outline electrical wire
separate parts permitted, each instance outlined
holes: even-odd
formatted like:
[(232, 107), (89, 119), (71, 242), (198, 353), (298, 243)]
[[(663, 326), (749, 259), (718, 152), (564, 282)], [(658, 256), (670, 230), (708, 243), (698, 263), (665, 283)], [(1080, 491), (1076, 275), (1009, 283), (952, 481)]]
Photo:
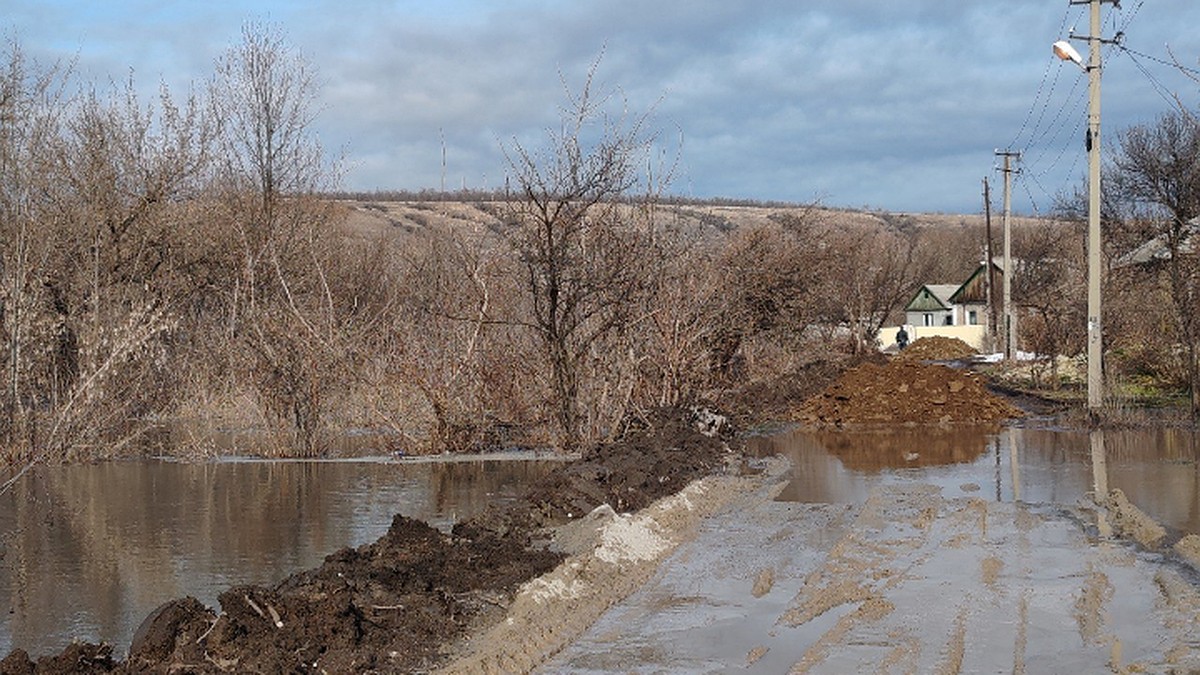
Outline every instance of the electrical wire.
[(1170, 61), (1131, 49), (1123, 44), (1120, 47), (1122, 51), (1134, 56), (1149, 60), (1181, 71), (1191, 75), (1200, 76), (1200, 70), (1190, 68), (1176, 62)]
[(1028, 180), (1023, 178), (1018, 180), (1017, 184), (1024, 192), (1029, 201), (1032, 208), (1034, 217), (1040, 217), (1044, 215), (1038, 204), (1038, 199), (1030, 188), (1031, 181), (1045, 195), (1047, 199), (1053, 200), (1053, 195), (1038, 181), (1036, 177), (1030, 174)]
[[(1137, 4), (1126, 18), (1125, 22), (1114, 32), (1122, 34), (1126, 32), (1129, 26), (1136, 17), (1144, 5), (1145, 0), (1139, 0), (1138, 4)], [(1109, 16), (1113, 16), (1115, 21), (1115, 15), (1111, 14)]]
[[(1042, 127), (1042, 121), (1051, 102), (1062, 67), (1055, 74), (1051, 89), (1029, 139), (1029, 146), (1036, 149), (1028, 155), (1027, 170), (1022, 172), (1026, 179), (1021, 182), (1033, 208), (1037, 212), (1038, 204), (1033, 192), (1034, 187), (1050, 199), (1054, 197), (1042, 181), (1052, 173), (1059, 176), (1072, 176), (1077, 169), (1082, 153), (1074, 152), (1067, 171), (1057, 171), (1067, 154), (1077, 146), (1061, 139), (1063, 132), (1070, 127), (1070, 137), (1077, 136), (1083, 128), (1087, 116), (1080, 114), (1074, 115), (1074, 124), (1065, 122), (1062, 115), (1082, 109), (1086, 88), (1079, 88), (1083, 78), (1076, 78), (1063, 100), (1067, 103), (1055, 106), (1056, 113), (1047, 126)], [(1108, 23), (1116, 38), (1101, 45), (1104, 59), (1111, 57), (1114, 50), (1130, 52), (1121, 39), (1144, 5), (1146, 0), (1139, 0), (1130, 13), (1109, 12)], [(1150, 81), (1160, 96), (1164, 96), (1165, 87), (1134, 57), (1137, 52), (1127, 55)], [(1060, 28), (1061, 35), (1071, 14), (1074, 3), (1068, 3), (1068, 8)], [(1034, 102), (1039, 100), (1047, 78), (1045, 71)], [(1028, 125), (1028, 115), (1016, 137), (1020, 139)], [(1152, 57), (1144, 57), (1161, 62)], [(1179, 105), (1172, 101), (1171, 106)]]
[(1169, 107), (1174, 108), (1186, 113), (1186, 109), (1179, 100), (1170, 93), (1169, 89), (1158, 80), (1135, 56), (1136, 52), (1128, 49), (1123, 49), (1122, 51), (1143, 75), (1151, 85), (1159, 96), (1167, 103)]
[[(1028, 126), (1044, 90), (1053, 64), (1053, 59), (1049, 59), (1042, 75), (1041, 81), (1029, 108), (1016, 135), (1008, 147), (1010, 148), (1019, 147), (1019, 141)], [(1050, 89), (1043, 104), (1033, 131), (1029, 132), (1031, 137), (1036, 134), (1053, 95), (1061, 69), (1055, 71), (1055, 76), (1050, 85)], [(1069, 5), (1064, 14), (1058, 31), (1059, 35), (1065, 30), (1071, 9)]]

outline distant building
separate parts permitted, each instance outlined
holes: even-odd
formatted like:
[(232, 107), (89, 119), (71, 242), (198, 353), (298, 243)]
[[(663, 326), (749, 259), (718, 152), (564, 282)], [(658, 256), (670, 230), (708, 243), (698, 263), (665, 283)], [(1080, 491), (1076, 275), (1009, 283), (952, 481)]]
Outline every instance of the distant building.
[(951, 299), (958, 289), (959, 285), (937, 284), (926, 284), (921, 286), (905, 308), (906, 324), (927, 327), (956, 325), (955, 316), (955, 307)]
[[(905, 324), (912, 339), (936, 335), (959, 338), (976, 348), (981, 348), (986, 334), (988, 293), (987, 286), (986, 263), (981, 263), (964, 282), (957, 284), (923, 284), (904, 307)], [(1000, 304), (999, 297), (1005, 265), (1001, 257), (994, 260), (996, 307)], [(892, 334), (881, 330), (881, 334)]]
[[(962, 284), (926, 284), (920, 287), (905, 308), (905, 322), (909, 325), (925, 327), (944, 326), (973, 326), (986, 324), (987, 294), (986, 263), (981, 263)], [(998, 259), (993, 264), (996, 272), (995, 279), (997, 295), (1003, 276), (1003, 261)]]
[[(1146, 241), (1134, 249), (1116, 259), (1114, 266), (1119, 268), (1129, 266), (1153, 267), (1162, 264), (1171, 259), (1172, 251), (1170, 243), (1166, 234), (1161, 234)], [(1180, 254), (1193, 254), (1200, 245), (1200, 218), (1194, 218), (1181, 226), (1178, 232), (1179, 239), (1177, 243), (1177, 247)]]

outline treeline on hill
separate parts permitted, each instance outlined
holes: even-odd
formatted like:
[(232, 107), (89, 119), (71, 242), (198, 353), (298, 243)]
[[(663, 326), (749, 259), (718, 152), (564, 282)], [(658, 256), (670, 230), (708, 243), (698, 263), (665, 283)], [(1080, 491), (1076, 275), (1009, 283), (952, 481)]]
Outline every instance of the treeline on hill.
[[(508, 197), (481, 205), (488, 216), (471, 225), (434, 223), (399, 236), (349, 234), (346, 202), (332, 199), (334, 175), (310, 132), (315, 91), (312, 69), (272, 30), (252, 25), (218, 62), (205, 86), (181, 101), (164, 89), (155, 101), (140, 100), (133, 87), (68, 92), (69, 73), (28, 63), (18, 46), (11, 47), (0, 87), (0, 456), (11, 465), (121, 454), (158, 421), (181, 416), (265, 429), (279, 454), (320, 455), (333, 434), (355, 426), (386, 429), (406, 451), (452, 451), (509, 443), (550, 444), (568, 451), (615, 434), (649, 408), (697, 400), (711, 391), (784, 377), (814, 360), (872, 350), (876, 334), (921, 282), (959, 280), (980, 260), (983, 228), (849, 224), (818, 209), (781, 207), (759, 221), (734, 227), (684, 226), (678, 209), (642, 176), (653, 138), (646, 117), (630, 117), (592, 91), (591, 76), (543, 148), (511, 147)], [(1016, 250), (1028, 264), (1014, 288), (1033, 319), (1022, 331), (1029, 347), (1045, 353), (1075, 353), (1083, 344), (1082, 242), (1078, 225), (1046, 224), (1021, 227)], [(1178, 333), (1147, 321), (1115, 312), (1115, 344), (1141, 344), (1135, 367), (1160, 374), (1177, 354)]]

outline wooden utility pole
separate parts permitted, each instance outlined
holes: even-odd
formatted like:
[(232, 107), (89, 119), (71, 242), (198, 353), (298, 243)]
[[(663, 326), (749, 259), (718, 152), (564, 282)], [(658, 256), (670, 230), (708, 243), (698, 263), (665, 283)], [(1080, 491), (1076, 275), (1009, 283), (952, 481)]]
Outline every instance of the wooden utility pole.
[(1010, 217), (1011, 213), (1011, 177), (1014, 170), (1011, 165), (1011, 159), (1021, 157), (1019, 152), (996, 150), (995, 155), (1003, 157), (1004, 188), (1003, 201), (1004, 265), (1003, 270), (1003, 328), (1004, 334), (1003, 343), (1005, 360), (1010, 360), (1014, 358), (1018, 349), (1017, 342), (1017, 317), (1012, 305), (1011, 290), (1013, 278), (1016, 272), (1016, 265), (1012, 258)]
[(985, 278), (987, 315), (987, 325), (988, 335), (994, 348), (997, 338), (997, 318), (998, 314), (996, 304), (997, 294), (995, 290), (995, 275), (993, 243), (991, 222), (990, 189), (988, 178), (985, 176), (983, 180), (983, 193), (985, 217), (985, 234), (986, 238), (985, 255), (986, 274)]

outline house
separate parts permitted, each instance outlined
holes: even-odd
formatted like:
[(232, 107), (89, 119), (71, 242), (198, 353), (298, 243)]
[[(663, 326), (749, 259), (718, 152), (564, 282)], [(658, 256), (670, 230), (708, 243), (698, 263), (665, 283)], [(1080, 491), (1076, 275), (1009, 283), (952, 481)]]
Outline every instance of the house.
[[(985, 324), (988, 297), (987, 292), (986, 263), (981, 263), (962, 284), (926, 284), (920, 287), (905, 308), (905, 324), (925, 327), (944, 326), (972, 326)], [(1003, 276), (1003, 261), (998, 259), (992, 263), (995, 270), (995, 283), (999, 286)]]
[(924, 284), (905, 307), (905, 323), (910, 325), (927, 327), (956, 325), (955, 318), (955, 307), (950, 299), (960, 287), (956, 285), (938, 284)]
[[(957, 308), (958, 315), (955, 325), (985, 325), (988, 311), (988, 283), (986, 262), (981, 262), (964, 283), (963, 282), (950, 298), (950, 302)], [(1004, 273), (1003, 258), (995, 258), (992, 265), (994, 272), (992, 283), (996, 283), (994, 302), (998, 312), (1000, 305), (1001, 286)]]
[[(923, 284), (904, 307), (906, 331), (912, 340), (935, 335), (958, 338), (978, 349), (982, 347), (987, 333), (987, 263), (980, 263), (964, 282), (957, 284)], [(993, 260), (996, 301), (998, 306), (1001, 285), (1005, 266), (1002, 257)], [(898, 327), (880, 329), (881, 342), (891, 339)], [(885, 343), (880, 347), (892, 347)]]
[[(1132, 250), (1117, 258), (1114, 267), (1138, 266), (1149, 267), (1169, 261), (1172, 256), (1172, 251), (1167, 234), (1159, 234)], [(1194, 218), (1180, 226), (1178, 232), (1179, 240), (1177, 244), (1179, 253), (1184, 254), (1191, 254), (1196, 251), (1200, 238), (1200, 218)]]

